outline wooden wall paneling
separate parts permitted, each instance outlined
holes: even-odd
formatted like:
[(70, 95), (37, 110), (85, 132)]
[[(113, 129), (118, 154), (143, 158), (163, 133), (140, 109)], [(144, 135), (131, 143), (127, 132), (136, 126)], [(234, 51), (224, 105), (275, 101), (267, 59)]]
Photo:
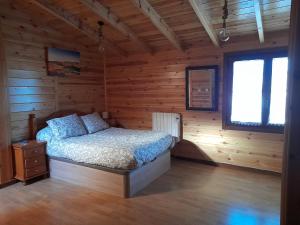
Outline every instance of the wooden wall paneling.
[(289, 66), (288, 89), (286, 122), (287, 124), (285, 132), (285, 149), (284, 154), (282, 187), (281, 204), (281, 225), (296, 225), (300, 223), (300, 217), (299, 213), (300, 207), (299, 203), (300, 201), (300, 195), (299, 191), (300, 187), (300, 142), (299, 138), (300, 130), (300, 120), (299, 116), (300, 110), (299, 94), (300, 86), (300, 68), (299, 64), (300, 56), (300, 1), (294, 0), (292, 2), (291, 24), (289, 48)]
[(222, 48), (215, 48), (213, 45), (187, 50), (185, 54), (174, 51), (165, 51), (158, 53), (154, 56), (143, 54), (132, 55), (126, 59), (115, 58), (108, 58), (107, 67), (108, 109), (112, 114), (124, 127), (138, 129), (151, 129), (151, 113), (156, 111), (181, 113), (183, 120), (183, 136), (185, 143), (181, 148), (176, 150), (175, 155), (196, 159), (206, 159), (217, 162), (278, 172), (281, 172), (282, 152), (284, 138), (282, 134), (275, 134), (222, 130), (222, 92), (220, 83), (219, 103), (220, 109), (218, 112), (207, 112), (185, 111), (185, 67), (191, 66), (220, 65), (221, 81), (222, 83), (222, 75), (223, 53), (230, 51), (238, 51), (250, 49), (280, 46), (286, 46), (288, 42), (287, 33), (279, 34), (274, 33), (272, 34), (266, 34), (268, 38), (264, 45), (260, 45), (256, 35), (252, 35), (238, 40), (233, 38), (230, 43)]
[[(178, 112), (183, 113), (184, 133), (184, 138), (195, 146), (197, 155), (200, 151), (207, 157), (215, 161), (275, 171), (280, 171), (281, 163), (283, 139), (282, 135), (229, 131), (221, 130), (221, 113), (185, 112), (184, 72), (185, 66), (219, 64), (222, 68), (222, 54), (226, 52), (287, 45), (286, 35), (283, 31), (267, 33), (271, 30), (287, 29), (289, 23), (288, 14), (290, 5), (287, 0), (267, 2), (262, 5), (264, 19), (266, 44), (259, 45), (256, 35), (253, 1), (235, 2), (230, 3), (231, 14), (229, 20), (229, 27), (232, 32), (232, 37), (229, 44), (217, 49), (208, 44), (207, 37), (190, 5), (179, 0), (169, 1), (149, 0), (149, 3), (174, 32), (176, 36), (184, 47), (197, 46), (182, 53), (175, 50), (161, 51), (163, 49), (170, 49), (171, 45), (168, 41), (155, 27), (148, 18), (141, 13), (133, 4), (129, 4), (132, 0), (116, 1), (104, 0), (100, 3), (110, 6), (115, 13), (144, 41), (156, 50), (161, 50), (155, 56), (138, 54), (123, 59), (118, 57), (109, 58), (107, 64), (107, 90), (109, 110), (125, 127), (142, 129), (151, 128), (151, 113), (155, 111)], [(91, 107), (95, 107), (99, 111), (104, 110), (104, 103), (103, 62), (96, 49), (96, 43), (86, 38), (78, 31), (51, 14), (41, 10), (30, 1), (0, 1), (0, 20), (5, 28), (2, 32), (6, 48), (9, 99), (11, 134), (12, 140), (17, 141), (28, 137), (28, 127), (27, 122), (28, 114), (34, 112), (39, 117), (44, 117), (50, 113), (59, 109), (76, 109), (89, 112)], [(44, 52), (46, 46), (77, 50), (81, 52), (81, 75), (77, 77), (52, 78), (47, 76)], [(85, 7), (81, 7), (79, 1), (68, 0), (62, 1), (51, 1), (55, 7), (60, 5), (76, 15), (77, 22), (86, 17), (85, 22), (94, 29), (96, 16), (89, 15)], [(207, 1), (202, 6), (211, 12), (212, 24), (217, 31), (220, 27), (220, 9), (222, 5), (219, 0)], [(129, 41), (109, 33), (119, 46), (127, 46), (131, 52)], [(220, 100), (222, 100), (222, 91), (220, 91)], [(183, 150), (177, 154), (186, 154)], [(238, 37), (249, 33), (250, 35)], [(223, 101), (219, 101), (220, 107)], [(181, 22), (177, 23), (178, 17)], [(108, 25), (107, 29), (112, 30)]]
[[(0, 10), (0, 22), (5, 25), (5, 30), (3, 30), (3, 38), (6, 46), (5, 53), (7, 60), (8, 92), (10, 116), (11, 136), (13, 142), (29, 138), (28, 125), (28, 114), (35, 113), (37, 117), (45, 117), (55, 111), (62, 109), (76, 109), (88, 112), (93, 108), (99, 111), (103, 111), (103, 98), (104, 94), (103, 85), (103, 65), (101, 57), (95, 49), (90, 49), (72, 40), (66, 35), (44, 24), (43, 18), (40, 19), (32, 18), (25, 12), (19, 10), (19, 2), (16, 1), (16, 5), (12, 8), (10, 4), (2, 4)], [(55, 47), (80, 51), (81, 53), (81, 74), (78, 76), (52, 77), (47, 76), (45, 57), (45, 47)]]
[(7, 78), (6, 59), (4, 45), (2, 38), (2, 25), (0, 22), (0, 110), (0, 126), (1, 130), (0, 135), (0, 185), (11, 181), (13, 177), (12, 158), (12, 151), (10, 141), (10, 136), (9, 115), (9, 108), (8, 110), (9, 104), (7, 84)]
[[(95, 30), (79, 18), (78, 18), (71, 13), (65, 10), (58, 5), (52, 4), (53, 3), (46, 0), (32, 0), (32, 2), (48, 12), (49, 13), (57, 17), (63, 21), (81, 32), (85, 34), (93, 40), (97, 42), (99, 38), (98, 39), (98, 34), (96, 30)], [(105, 37), (103, 41), (104, 41), (105, 45), (118, 54), (125, 56), (127, 55), (127, 52), (122, 49), (113, 43), (112, 43)]]

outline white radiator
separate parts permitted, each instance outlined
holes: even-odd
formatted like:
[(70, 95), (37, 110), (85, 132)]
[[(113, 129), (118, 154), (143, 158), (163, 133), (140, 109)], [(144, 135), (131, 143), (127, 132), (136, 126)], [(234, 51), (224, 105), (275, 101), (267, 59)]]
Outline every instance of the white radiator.
[(174, 138), (175, 136), (177, 140), (180, 140), (181, 136), (181, 119), (180, 114), (176, 113), (167, 113), (157, 112), (153, 112), (152, 117), (152, 130), (156, 131), (160, 131), (165, 132), (173, 136)]

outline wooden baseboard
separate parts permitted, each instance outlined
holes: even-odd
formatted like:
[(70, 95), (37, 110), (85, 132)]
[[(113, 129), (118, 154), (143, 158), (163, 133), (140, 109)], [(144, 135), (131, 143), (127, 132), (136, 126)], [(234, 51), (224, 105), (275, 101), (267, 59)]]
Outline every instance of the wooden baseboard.
[(174, 156), (174, 155), (171, 157), (175, 158), (199, 163), (211, 166), (227, 168), (236, 169), (246, 171), (254, 172), (262, 174), (271, 175), (273, 175), (281, 177), (281, 173), (273, 171), (264, 170), (255, 168), (239, 166), (237, 165), (228, 164), (224, 163), (220, 163), (207, 160), (195, 159), (188, 158), (180, 156)]

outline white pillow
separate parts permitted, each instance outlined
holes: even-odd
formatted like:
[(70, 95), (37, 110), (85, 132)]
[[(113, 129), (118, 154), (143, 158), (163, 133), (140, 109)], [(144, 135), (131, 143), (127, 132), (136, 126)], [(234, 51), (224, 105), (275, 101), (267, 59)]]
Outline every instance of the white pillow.
[(100, 116), (96, 111), (95, 113), (84, 115), (86, 116), (81, 116), (81, 120), (82, 119), (85, 126), (88, 131), (89, 134), (109, 128), (109, 126)]

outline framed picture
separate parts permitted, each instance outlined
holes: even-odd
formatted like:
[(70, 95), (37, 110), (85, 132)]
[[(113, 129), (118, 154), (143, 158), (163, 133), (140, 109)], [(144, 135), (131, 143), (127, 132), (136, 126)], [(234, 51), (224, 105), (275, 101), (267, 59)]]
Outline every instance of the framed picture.
[(59, 76), (76, 75), (80, 75), (80, 52), (72, 51), (63, 49), (55, 48), (46, 48), (46, 59), (48, 76)]
[(186, 70), (186, 110), (212, 111), (218, 111), (218, 65), (213, 65), (211, 66), (207, 66), (187, 67)]

